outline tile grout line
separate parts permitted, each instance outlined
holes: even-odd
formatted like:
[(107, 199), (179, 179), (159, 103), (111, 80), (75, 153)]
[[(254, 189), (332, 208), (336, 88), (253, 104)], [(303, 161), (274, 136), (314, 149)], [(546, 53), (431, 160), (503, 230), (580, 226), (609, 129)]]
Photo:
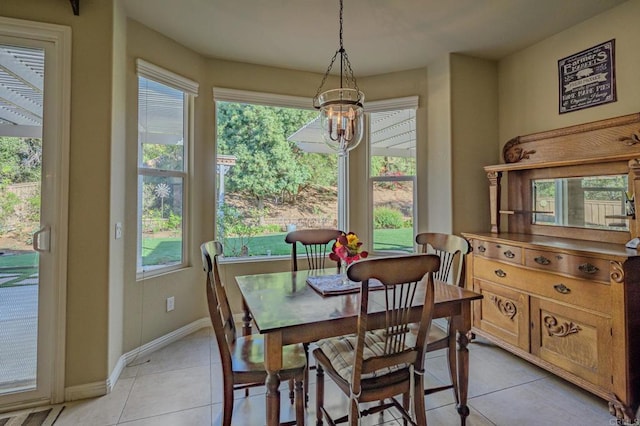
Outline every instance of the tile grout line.
[(120, 409), (120, 413), (116, 422), (116, 425), (120, 424), (123, 414), (128, 402), (131, 395), (133, 389), (138, 378), (137, 376), (138, 374), (138, 369), (136, 369), (135, 375), (134, 375), (132, 383), (128, 392), (127, 391), (127, 396), (121, 410)]
[(488, 395), (506, 390), (515, 388), (524, 385), (533, 383), (547, 378), (550, 376), (543, 376), (531, 380), (516, 384), (502, 388), (476, 395), (472, 397), (468, 398), (468, 402), (472, 400), (473, 399)]
[(475, 396), (468, 399), (467, 403), (468, 407), (471, 407), (477, 412), (485, 419), (493, 425), (496, 426), (498, 425), (495, 422), (478, 408), (472, 405), (473, 400), (478, 398), (500, 392), (518, 387), (524, 385), (530, 384), (548, 378), (548, 376), (544, 376), (535, 379), (517, 384), (481, 394)]
[(119, 422), (114, 426), (125, 425), (135, 422), (138, 422), (142, 420), (155, 418), (156, 417), (161, 417), (166, 416), (172, 414), (183, 412), (200, 408), (205, 407), (211, 407), (212, 404), (204, 404), (206, 405), (201, 405), (192, 407), (164, 413), (157, 414), (130, 420), (125, 422)]

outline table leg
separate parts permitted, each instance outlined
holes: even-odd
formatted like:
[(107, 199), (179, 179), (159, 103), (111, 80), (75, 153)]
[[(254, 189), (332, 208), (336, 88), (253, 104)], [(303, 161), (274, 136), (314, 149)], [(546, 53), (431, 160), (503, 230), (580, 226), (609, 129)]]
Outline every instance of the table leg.
[(276, 426), (280, 424), (280, 396), (279, 387), (280, 383), (279, 372), (282, 367), (282, 337), (279, 332), (265, 334), (265, 366), (267, 373), (267, 377), (265, 382), (266, 388), (266, 420), (268, 426)]
[(243, 336), (246, 336), (251, 334), (251, 324), (252, 318), (248, 308), (245, 301), (243, 299), (243, 310), (244, 312), (242, 320), (243, 320)]
[(469, 341), (467, 336), (471, 326), (470, 308), (471, 306), (470, 300), (462, 303), (460, 316), (456, 319), (457, 327), (457, 340), (458, 344), (457, 353), (458, 385), (458, 401), (457, 410), (460, 416), (462, 426), (466, 425), (466, 419), (469, 414), (469, 409), (467, 405), (469, 370), (469, 355), (467, 346)]
[[(252, 317), (249, 311), (248, 307), (243, 298), (243, 317), (242, 319), (243, 323), (242, 334), (243, 336), (247, 336), (251, 334), (251, 325)], [(245, 388), (245, 397), (249, 397), (249, 388)]]

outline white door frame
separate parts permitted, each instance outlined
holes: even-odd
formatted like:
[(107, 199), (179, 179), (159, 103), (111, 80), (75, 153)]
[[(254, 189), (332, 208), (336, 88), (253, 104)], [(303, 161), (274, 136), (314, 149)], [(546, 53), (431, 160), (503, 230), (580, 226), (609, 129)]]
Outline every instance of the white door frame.
[[(49, 382), (50, 394), (40, 398), (36, 401), (19, 400), (17, 394), (15, 403), (10, 399), (3, 409), (39, 404), (45, 399), (52, 403), (64, 402), (65, 374), (67, 258), (68, 222), (68, 184), (70, 132), (71, 55), (71, 28), (66, 26), (0, 17), (0, 36), (22, 39), (27, 43), (47, 45), (45, 59), (45, 87), (46, 93), (43, 112), (43, 141), (53, 147), (45, 161), (52, 166), (46, 171), (43, 163), (42, 194), (50, 194), (50, 198), (46, 199), (48, 212), (41, 220), (42, 224), (51, 228), (50, 243), (51, 255), (46, 261), (48, 270), (52, 271), (50, 283), (52, 301), (48, 316), (53, 322), (47, 326), (46, 342), (54, 359), (45, 361), (51, 365)], [(42, 360), (38, 359), (39, 367)]]

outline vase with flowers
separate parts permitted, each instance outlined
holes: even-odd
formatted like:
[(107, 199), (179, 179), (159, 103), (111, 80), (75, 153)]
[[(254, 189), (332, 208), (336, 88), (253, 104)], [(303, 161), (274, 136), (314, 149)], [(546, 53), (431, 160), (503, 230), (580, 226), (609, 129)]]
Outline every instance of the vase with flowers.
[(348, 279), (346, 273), (346, 268), (352, 263), (368, 256), (368, 252), (361, 249), (363, 244), (355, 233), (349, 232), (338, 237), (332, 248), (332, 252), (329, 254), (329, 258), (334, 261), (339, 262), (340, 266), (340, 273), (343, 284), (348, 284)]

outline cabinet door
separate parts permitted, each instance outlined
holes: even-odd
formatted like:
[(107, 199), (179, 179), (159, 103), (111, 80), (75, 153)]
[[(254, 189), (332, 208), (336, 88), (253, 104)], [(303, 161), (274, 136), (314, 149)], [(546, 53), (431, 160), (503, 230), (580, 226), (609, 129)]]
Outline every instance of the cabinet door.
[(474, 326), (493, 335), (498, 338), (525, 351), (529, 351), (529, 297), (525, 294), (503, 286), (483, 280), (474, 279), (474, 291), (482, 294), (484, 299), (474, 302)]
[(611, 349), (611, 322), (609, 318), (564, 305), (559, 304), (549, 300), (531, 297), (532, 328), (531, 343), (531, 352), (541, 358), (592, 383), (607, 389), (611, 389), (611, 360), (608, 354)]

